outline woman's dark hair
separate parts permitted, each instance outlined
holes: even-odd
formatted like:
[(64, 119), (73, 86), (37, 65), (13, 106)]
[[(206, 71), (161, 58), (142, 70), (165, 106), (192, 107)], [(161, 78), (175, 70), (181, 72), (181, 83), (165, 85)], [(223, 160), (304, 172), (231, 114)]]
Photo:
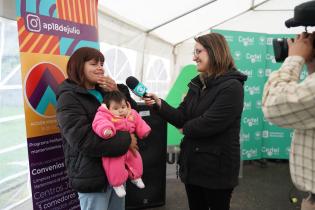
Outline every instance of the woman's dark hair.
[(225, 39), (221, 34), (215, 33), (211, 33), (209, 34), (203, 35), (195, 38), (195, 41), (199, 43), (206, 49), (209, 56), (209, 69), (208, 76), (212, 76), (216, 77), (223, 74), (229, 70), (231, 70), (235, 69), (235, 64), (233, 59), (228, 45)]
[(85, 62), (92, 60), (95, 60), (96, 62), (100, 62), (99, 61), (103, 63), (105, 59), (103, 54), (98, 50), (94, 48), (88, 47), (83, 47), (78, 49), (70, 56), (70, 57), (67, 64), (67, 71), (68, 79), (69, 79), (79, 85), (84, 87), (84, 84), (86, 79), (84, 73), (84, 66)]
[(113, 91), (109, 92), (105, 95), (103, 99), (103, 104), (104, 102), (109, 109), (110, 107), (111, 102), (113, 102), (113, 101), (117, 103), (120, 103), (124, 101), (127, 103), (127, 99), (125, 95), (121, 92), (119, 91)]

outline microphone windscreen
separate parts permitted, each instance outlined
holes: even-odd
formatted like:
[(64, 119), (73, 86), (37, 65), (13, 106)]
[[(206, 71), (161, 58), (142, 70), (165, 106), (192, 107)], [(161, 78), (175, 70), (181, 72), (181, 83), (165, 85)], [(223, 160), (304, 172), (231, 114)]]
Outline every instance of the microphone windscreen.
[(139, 82), (135, 77), (131, 76), (129, 76), (126, 80), (126, 84), (129, 88), (133, 90), (137, 86)]
[(145, 86), (134, 77), (133, 76), (129, 76), (126, 80), (126, 85), (131, 89), (134, 94), (140, 97), (144, 97), (146, 93), (147, 89)]

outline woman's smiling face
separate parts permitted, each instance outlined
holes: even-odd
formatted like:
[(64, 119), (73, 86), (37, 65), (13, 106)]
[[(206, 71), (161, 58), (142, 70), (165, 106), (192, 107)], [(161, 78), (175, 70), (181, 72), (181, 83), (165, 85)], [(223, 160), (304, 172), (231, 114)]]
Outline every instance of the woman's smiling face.
[(200, 73), (207, 72), (209, 69), (209, 56), (207, 51), (200, 43), (196, 42), (193, 54), (193, 61), (195, 61), (197, 65), (197, 68), (198, 72), (202, 72)]
[(90, 89), (95, 87), (95, 85), (100, 77), (104, 76), (104, 73), (103, 62), (92, 59), (84, 63), (84, 73), (86, 80), (85, 84), (86, 88)]

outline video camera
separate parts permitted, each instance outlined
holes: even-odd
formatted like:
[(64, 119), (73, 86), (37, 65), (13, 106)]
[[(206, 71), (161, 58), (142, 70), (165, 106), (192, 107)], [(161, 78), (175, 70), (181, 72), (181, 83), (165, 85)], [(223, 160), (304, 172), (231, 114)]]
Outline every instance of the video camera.
[[(286, 21), (285, 22), (286, 27), (291, 28), (289, 27), (305, 26), (305, 30), (308, 26), (315, 26), (315, 0), (311, 1), (309, 1), (301, 4), (295, 7), (294, 10), (294, 17)], [(273, 47), (274, 51), (275, 59), (277, 62), (283, 62), (288, 55), (288, 49), (287, 38), (276, 38), (272, 41), (273, 43)], [(313, 43), (313, 48), (315, 48), (315, 39)]]

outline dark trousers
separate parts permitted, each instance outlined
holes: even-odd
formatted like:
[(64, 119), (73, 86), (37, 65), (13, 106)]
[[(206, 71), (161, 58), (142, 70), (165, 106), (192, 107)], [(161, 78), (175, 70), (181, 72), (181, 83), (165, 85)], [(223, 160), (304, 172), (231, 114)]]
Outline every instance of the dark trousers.
[(186, 184), (185, 186), (190, 210), (210, 210), (223, 210), (229, 210), (230, 208), (230, 202), (233, 189), (210, 189), (198, 186)]

